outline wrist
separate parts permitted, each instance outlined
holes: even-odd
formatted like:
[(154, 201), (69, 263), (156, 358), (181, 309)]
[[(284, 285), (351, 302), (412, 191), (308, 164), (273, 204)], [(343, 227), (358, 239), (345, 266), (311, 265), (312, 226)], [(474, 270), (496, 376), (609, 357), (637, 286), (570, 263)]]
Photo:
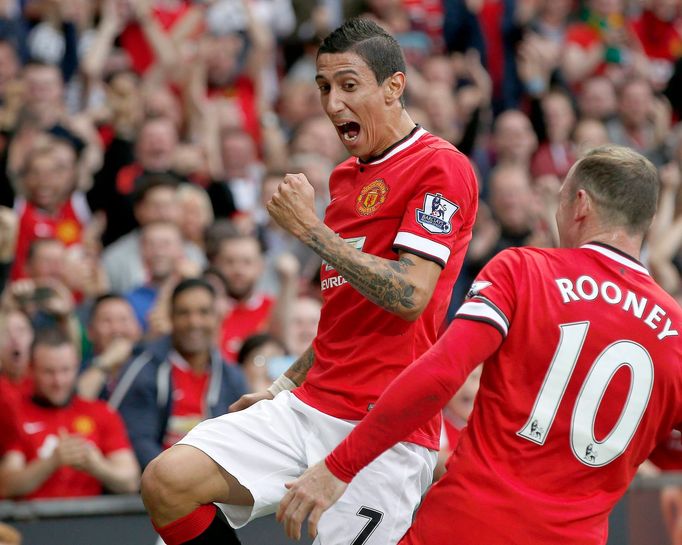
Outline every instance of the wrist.
[(283, 374), (275, 380), (271, 386), (267, 388), (267, 392), (269, 392), (273, 397), (273, 398), (283, 391), (288, 391), (292, 390), (298, 386), (293, 382), (290, 378)]
[(336, 458), (333, 450), (324, 460), (325, 466), (333, 476), (342, 481), (346, 483), (350, 483), (354, 476), (352, 473), (345, 471)]

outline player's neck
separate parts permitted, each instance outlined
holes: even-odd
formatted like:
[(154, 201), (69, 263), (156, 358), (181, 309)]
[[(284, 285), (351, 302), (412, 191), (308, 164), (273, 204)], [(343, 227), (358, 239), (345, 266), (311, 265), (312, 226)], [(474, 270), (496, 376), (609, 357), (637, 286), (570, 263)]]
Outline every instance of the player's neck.
[(405, 109), (402, 109), (398, 118), (393, 122), (388, 123), (386, 126), (387, 133), (385, 134), (376, 150), (368, 156), (359, 158), (365, 162), (370, 162), (374, 158), (381, 157), (386, 151), (397, 143), (404, 139), (413, 131), (416, 126), (415, 122), (411, 118)]
[(640, 260), (640, 255), (642, 243), (642, 238), (639, 236), (633, 236), (619, 230), (605, 230), (603, 231), (596, 231), (585, 235), (577, 246), (581, 246), (591, 242), (598, 242), (610, 246), (631, 257), (637, 260)]

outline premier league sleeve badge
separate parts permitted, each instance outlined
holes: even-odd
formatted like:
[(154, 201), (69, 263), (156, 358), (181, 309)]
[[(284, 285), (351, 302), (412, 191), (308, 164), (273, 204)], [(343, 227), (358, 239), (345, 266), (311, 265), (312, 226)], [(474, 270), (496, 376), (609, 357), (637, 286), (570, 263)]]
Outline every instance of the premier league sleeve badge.
[(451, 219), (459, 209), (458, 205), (446, 199), (439, 193), (434, 194), (428, 193), (425, 196), (423, 208), (416, 210), (416, 221), (429, 232), (433, 234), (449, 234), (452, 229)]

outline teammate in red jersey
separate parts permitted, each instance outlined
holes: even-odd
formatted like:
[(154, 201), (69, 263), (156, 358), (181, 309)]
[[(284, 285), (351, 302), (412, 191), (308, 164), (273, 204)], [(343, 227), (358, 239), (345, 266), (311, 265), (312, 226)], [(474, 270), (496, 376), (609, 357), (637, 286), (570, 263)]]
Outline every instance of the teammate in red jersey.
[[(314, 214), (314, 190), (302, 174), (288, 174), (267, 206), (271, 216), (284, 228), (312, 248), (324, 259), (321, 274), (324, 301), (316, 340), (267, 393), (253, 394), (238, 403), (238, 409), (255, 402), (250, 408), (202, 423), (148, 466), (143, 477), (143, 499), (161, 536), (168, 545), (183, 543), (237, 543), (235, 535), (216, 513), (215, 501), (234, 528), (273, 511), (286, 491), (284, 484), (329, 453), (368, 412), (391, 380), (435, 341), (469, 240), (477, 206), (477, 182), (467, 159), (451, 145), (415, 125), (401, 104), (406, 81), (404, 60), (396, 40), (368, 20), (350, 20), (323, 42), (317, 57), (317, 78), (322, 104), (352, 157), (337, 167), (330, 179), (331, 200), (323, 223)], [(320, 530), (324, 545), (347, 544), (349, 532), (357, 535), (356, 544), (394, 544), (405, 532), (420, 498), (431, 482), (441, 423), (436, 416), (375, 462), (324, 521)], [(374, 526), (371, 534), (366, 530), (368, 518)]]
[(657, 169), (639, 154), (625, 148), (610, 147), (591, 151), (574, 166), (562, 188), (557, 219), (563, 249), (511, 249), (501, 253), (480, 272), (453, 323), (440, 340), (389, 386), (371, 412), (330, 455), (292, 484), (277, 513), (290, 535), (297, 536), (305, 516), (310, 513), (309, 529), (314, 535), (320, 515), (368, 462), (424, 423), (443, 406), (479, 362), (484, 361), (480, 387), (471, 418), (443, 478), (430, 490), (402, 544), (514, 545), (531, 544), (594, 545), (607, 543), (607, 516), (649, 453), (682, 421), (682, 374), (680, 370), (682, 309), (652, 280), (644, 266), (637, 261), (642, 242), (655, 211), (658, 189)]

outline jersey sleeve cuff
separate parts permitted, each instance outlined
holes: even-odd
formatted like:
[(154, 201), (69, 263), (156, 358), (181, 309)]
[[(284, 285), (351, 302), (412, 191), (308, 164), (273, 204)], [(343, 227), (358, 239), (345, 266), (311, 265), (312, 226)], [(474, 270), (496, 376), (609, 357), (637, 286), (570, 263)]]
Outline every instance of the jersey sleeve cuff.
[(407, 232), (398, 232), (392, 246), (394, 250), (403, 250), (414, 254), (418, 256), (435, 262), (445, 269), (450, 253), (450, 249), (445, 245), (424, 237)]
[(509, 328), (509, 320), (499, 308), (486, 298), (481, 297), (477, 297), (464, 303), (455, 314), (455, 318), (461, 318), (488, 323), (500, 331), (503, 337), (507, 336)]
[(340, 465), (336, 459), (333, 451), (325, 459), (325, 464), (328, 470), (337, 478), (342, 481), (346, 483), (350, 483), (355, 475), (347, 471)]

